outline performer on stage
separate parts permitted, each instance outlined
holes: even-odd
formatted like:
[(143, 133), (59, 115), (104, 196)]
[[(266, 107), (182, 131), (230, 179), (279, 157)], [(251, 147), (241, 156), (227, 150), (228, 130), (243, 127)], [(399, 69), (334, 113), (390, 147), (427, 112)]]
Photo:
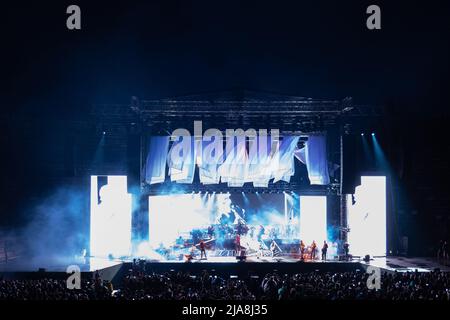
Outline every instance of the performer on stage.
[(185, 257), (185, 262), (190, 262), (194, 259), (196, 250), (197, 249), (195, 245), (192, 245), (189, 251), (189, 254), (186, 254)]
[(315, 260), (316, 252), (316, 248), (317, 246), (314, 240), (313, 241), (311, 245), (311, 260)]
[(346, 243), (344, 243), (343, 247), (345, 256), (345, 260), (347, 260), (348, 262), (349, 256), (349, 245), (346, 241)]
[(275, 254), (275, 250), (278, 246), (275, 241), (276, 240), (272, 240), (272, 242), (270, 246), (271, 256), (273, 258)]
[(240, 252), (241, 247), (240, 240), (240, 236), (241, 235), (237, 234), (235, 240), (235, 244), (236, 256), (238, 256)]
[(322, 260), (325, 261), (326, 261), (327, 252), (328, 246), (327, 242), (324, 239), (324, 243), (322, 249)]
[(203, 254), (205, 258), (205, 260), (207, 260), (206, 251), (206, 245), (202, 239), (199, 244), (200, 250), (201, 251), (201, 255), (200, 259), (202, 260), (203, 258)]
[(302, 239), (300, 242), (300, 257), (303, 262), (304, 259), (305, 245)]
[(259, 244), (258, 250), (256, 255), (257, 259), (261, 259), (259, 258), (263, 257), (263, 251), (264, 249), (260, 241)]

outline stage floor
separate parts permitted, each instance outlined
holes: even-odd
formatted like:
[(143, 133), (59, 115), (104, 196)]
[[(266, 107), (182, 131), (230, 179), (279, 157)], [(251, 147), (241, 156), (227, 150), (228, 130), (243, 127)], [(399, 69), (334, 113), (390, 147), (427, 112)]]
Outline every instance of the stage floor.
[(392, 257), (380, 258), (376, 258), (372, 260), (369, 264), (383, 269), (388, 271), (407, 272), (412, 272), (416, 270), (420, 272), (427, 272), (435, 270), (437, 268), (441, 270), (441, 271), (450, 272), (450, 266), (438, 262), (435, 258), (419, 257)]
[[(373, 266), (378, 267), (386, 271), (397, 272), (413, 272), (417, 270), (419, 272), (429, 272), (438, 268), (442, 271), (450, 272), (450, 266), (445, 265), (438, 262), (434, 258), (416, 257), (382, 257), (372, 258), (368, 263), (360, 259), (354, 259), (351, 261), (341, 261), (333, 260), (323, 261), (319, 260), (311, 261), (305, 261), (306, 264), (311, 263), (319, 265), (321, 264), (334, 263), (342, 264), (353, 263), (359, 263), (364, 266), (370, 265)], [(247, 257), (246, 262), (249, 263), (299, 263), (298, 259), (287, 257), (265, 257), (258, 259), (254, 257)], [(192, 263), (237, 263), (236, 257), (211, 257), (206, 260), (193, 260)], [(170, 263), (174, 264), (179, 263), (184, 263), (181, 261), (151, 261), (155, 263)]]
[(79, 266), (82, 272), (89, 272), (102, 269), (121, 264), (125, 262), (131, 262), (131, 260), (112, 259), (102, 258), (95, 258), (93, 257), (84, 259), (61, 257), (59, 258), (51, 258), (45, 259), (45, 258), (25, 260), (24, 258), (20, 259), (16, 259), (7, 263), (4, 262), (0, 263), (0, 272), (30, 272), (37, 271), (40, 269), (44, 269), (49, 272), (66, 272), (68, 266), (73, 265)]
[[(90, 257), (85, 259), (65, 258), (45, 258), (29, 260), (23, 259), (16, 259), (7, 263), (0, 263), (0, 272), (32, 272), (42, 268), (49, 272), (65, 272), (69, 265), (78, 265), (83, 273), (107, 268), (124, 263), (131, 263), (132, 259), (112, 259)], [(370, 265), (381, 268), (386, 271), (397, 272), (412, 272), (416, 270), (420, 272), (428, 272), (438, 268), (442, 271), (450, 272), (450, 266), (444, 265), (432, 258), (414, 257), (381, 257), (372, 259), (369, 263), (354, 258), (351, 262), (333, 260), (323, 261), (318, 260), (314, 261), (305, 261), (304, 264), (313, 264), (318, 267), (322, 264), (340, 264), (359, 263), (363, 266)], [(239, 263), (235, 256), (227, 257), (210, 257), (206, 260), (202, 260), (194, 259), (190, 264), (183, 261), (166, 261), (146, 260), (153, 265), (162, 264), (166, 265), (195, 264), (206, 264), (211, 265), (232, 264)], [(247, 257), (246, 263), (253, 264), (288, 264), (299, 263), (299, 260), (289, 257), (262, 257), (258, 259), (255, 257)]]

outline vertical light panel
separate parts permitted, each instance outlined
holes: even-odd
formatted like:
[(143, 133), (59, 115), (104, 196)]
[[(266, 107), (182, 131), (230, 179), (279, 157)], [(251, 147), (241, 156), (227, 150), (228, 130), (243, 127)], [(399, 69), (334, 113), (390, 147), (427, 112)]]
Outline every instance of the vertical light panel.
[(300, 239), (304, 241), (306, 245), (310, 245), (314, 239), (317, 244), (319, 248), (325, 239), (327, 241), (327, 223), (326, 219), (327, 205), (326, 196), (300, 196)]
[(107, 176), (107, 184), (98, 189), (98, 176), (91, 176), (91, 206), (90, 229), (90, 255), (96, 257), (107, 257), (111, 255), (116, 258), (130, 255), (131, 247), (131, 195), (127, 193), (127, 176)]
[(353, 205), (351, 195), (348, 195), (347, 201), (348, 205), (348, 223), (350, 230), (348, 234), (348, 241), (350, 245), (350, 251), (353, 255), (362, 256), (368, 254), (372, 256), (384, 256), (386, 253), (386, 176), (361, 176), (361, 186), (356, 187), (354, 198), (355, 202)]

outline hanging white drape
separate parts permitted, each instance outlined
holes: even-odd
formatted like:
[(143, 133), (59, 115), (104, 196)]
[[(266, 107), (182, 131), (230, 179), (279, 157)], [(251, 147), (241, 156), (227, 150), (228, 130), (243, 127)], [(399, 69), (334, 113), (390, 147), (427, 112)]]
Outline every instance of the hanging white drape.
[(169, 170), (169, 174), (171, 178), (171, 181), (174, 181), (178, 183), (192, 183), (193, 181), (195, 170), (196, 156), (195, 152), (196, 150), (194, 137), (188, 136), (180, 136), (177, 141), (174, 142), (169, 152), (168, 162)]
[(223, 153), (222, 138), (212, 136), (210, 141), (202, 141), (202, 160), (200, 165), (199, 163), (199, 176), (201, 184), (218, 184), (220, 181), (220, 176), (218, 171), (219, 165), (223, 160)]
[(278, 165), (274, 166), (273, 170), (274, 184), (280, 180), (288, 182), (290, 181), (290, 177), (294, 175), (295, 172), (294, 167), (294, 152), (297, 146), (299, 138), (298, 136), (285, 136), (282, 141), (279, 149), (279, 153), (278, 157), (279, 157)]
[(149, 140), (147, 157), (145, 167), (144, 169), (145, 173), (145, 181), (149, 184), (161, 183), (165, 181), (165, 173), (167, 154), (168, 154), (169, 138), (168, 136), (152, 136)]
[(221, 138), (213, 137), (195, 142), (195, 138), (190, 136), (179, 136), (174, 138), (168, 154), (169, 137), (151, 137), (147, 159), (145, 176), (148, 183), (152, 184), (164, 181), (165, 165), (167, 158), (168, 171), (171, 181), (179, 183), (193, 183), (196, 164), (199, 168), (199, 178), (201, 183), (208, 184), (226, 183), (231, 187), (242, 187), (246, 182), (253, 183), (253, 187), (268, 187), (269, 181), (273, 179), (273, 183), (280, 181), (290, 182), (291, 178), (295, 172), (295, 157), (306, 165), (310, 184), (321, 185), (329, 184), (329, 176), (325, 135), (313, 135), (309, 136), (304, 148), (298, 149), (299, 136), (285, 136), (278, 141), (272, 141), (271, 137), (262, 135), (255, 138), (252, 143), (247, 145), (246, 137), (227, 137), (229, 143), (225, 148)]
[(310, 184), (315, 185), (326, 185), (330, 183), (328, 165), (326, 141), (326, 137), (323, 133), (319, 135), (309, 135), (304, 148), (295, 150), (294, 154), (297, 159), (306, 165)]

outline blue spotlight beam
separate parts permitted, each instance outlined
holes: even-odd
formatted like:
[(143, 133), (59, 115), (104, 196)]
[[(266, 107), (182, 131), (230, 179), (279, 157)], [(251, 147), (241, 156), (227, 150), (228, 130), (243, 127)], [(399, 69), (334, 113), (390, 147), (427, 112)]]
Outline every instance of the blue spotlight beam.
[(370, 149), (368, 143), (364, 134), (361, 134), (361, 136), (363, 148), (365, 160), (366, 162), (370, 163), (373, 157), (373, 154)]
[(384, 172), (387, 173), (391, 171), (391, 168), (389, 163), (379, 143), (375, 134), (376, 133), (372, 133), (373, 148), (374, 150), (375, 159), (379, 168), (380, 169)]

